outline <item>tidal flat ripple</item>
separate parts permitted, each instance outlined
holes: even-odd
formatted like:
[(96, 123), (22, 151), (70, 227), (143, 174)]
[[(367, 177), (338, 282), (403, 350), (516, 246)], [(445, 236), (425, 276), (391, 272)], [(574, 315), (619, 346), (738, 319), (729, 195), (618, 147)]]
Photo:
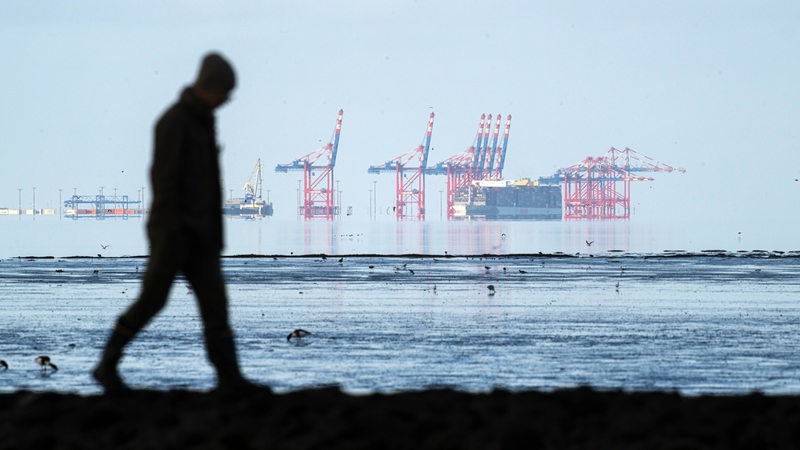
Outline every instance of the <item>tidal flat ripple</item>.
[[(281, 392), (333, 384), (353, 393), (406, 391), (446, 386), (476, 393), (494, 388), (547, 390), (585, 385), (601, 389), (676, 391), (687, 394), (763, 392), (800, 393), (800, 353), (796, 339), (800, 315), (800, 254), (773, 252), (726, 253), (712, 250), (692, 254), (668, 251), (656, 254), (543, 254), (496, 256), (408, 255), (231, 256), (223, 261), (242, 367), (248, 376)], [(117, 315), (136, 298), (147, 258), (15, 258), (0, 260), (0, 358), (9, 362), (9, 371), (0, 372), (0, 390), (54, 390), (87, 393), (99, 392), (88, 374)], [(194, 295), (184, 279), (176, 281), (168, 305), (128, 348), (120, 370), (133, 387), (211, 389), (216, 381), (206, 360)], [(38, 354), (48, 354), (61, 370), (43, 375), (33, 361)], [(305, 328), (313, 334), (296, 344), (285, 341), (293, 328)]]

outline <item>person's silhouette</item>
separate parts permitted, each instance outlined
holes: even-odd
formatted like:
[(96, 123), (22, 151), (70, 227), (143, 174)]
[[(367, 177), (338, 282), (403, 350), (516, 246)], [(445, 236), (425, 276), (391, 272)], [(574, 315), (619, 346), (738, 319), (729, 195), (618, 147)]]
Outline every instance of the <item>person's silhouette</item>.
[(223, 247), (222, 200), (214, 110), (227, 102), (236, 82), (235, 72), (229, 62), (218, 53), (209, 53), (202, 60), (196, 80), (182, 91), (178, 100), (166, 110), (155, 126), (154, 152), (150, 174), (153, 193), (147, 228), (150, 245), (150, 254), (139, 297), (118, 319), (106, 344), (100, 362), (91, 374), (108, 394), (127, 389), (117, 370), (125, 345), (165, 306), (172, 283), (179, 272), (184, 274), (196, 296), (204, 328), (204, 336), (208, 358), (216, 370), (219, 389), (232, 391), (254, 387), (240, 372), (233, 335), (229, 322), (227, 296), (221, 268), (220, 253)]

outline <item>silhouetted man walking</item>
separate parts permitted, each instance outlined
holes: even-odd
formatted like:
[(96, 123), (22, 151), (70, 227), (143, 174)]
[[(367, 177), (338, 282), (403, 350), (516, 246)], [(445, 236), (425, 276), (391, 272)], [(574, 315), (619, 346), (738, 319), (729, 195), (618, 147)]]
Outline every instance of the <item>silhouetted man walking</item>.
[(233, 67), (218, 53), (210, 53), (203, 58), (197, 77), (192, 85), (184, 89), (179, 98), (160, 118), (155, 127), (154, 154), (150, 173), (153, 197), (147, 228), (150, 245), (150, 255), (139, 298), (118, 319), (93, 376), (108, 394), (128, 389), (116, 369), (125, 345), (165, 306), (171, 286), (179, 271), (184, 274), (195, 292), (204, 327), (204, 336), (208, 357), (216, 370), (219, 389), (229, 391), (254, 387), (241, 375), (228, 314), (228, 301), (221, 269), (220, 254), (223, 247), (222, 212), (222, 197), (215, 126), (214, 110), (228, 101), (236, 81)]

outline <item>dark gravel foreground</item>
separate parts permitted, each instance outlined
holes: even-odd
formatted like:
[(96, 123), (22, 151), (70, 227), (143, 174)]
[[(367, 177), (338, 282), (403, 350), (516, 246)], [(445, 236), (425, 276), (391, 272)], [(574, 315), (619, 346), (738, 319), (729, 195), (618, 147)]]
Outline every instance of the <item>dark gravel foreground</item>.
[(136, 391), (120, 396), (84, 396), (75, 394), (18, 392), (0, 395), (0, 449), (244, 449), (257, 448), (328, 449), (478, 449), (525, 448), (562, 449), (800, 449), (800, 397), (760, 395), (687, 397), (672, 393), (648, 393), (600, 392), (587, 388), (542, 392), (497, 392), (473, 394), (444, 389), (384, 395), (353, 396), (340, 392), (338, 388), (324, 388), (277, 395), (266, 389), (247, 395), (224, 395), (213, 392), (179, 391)]

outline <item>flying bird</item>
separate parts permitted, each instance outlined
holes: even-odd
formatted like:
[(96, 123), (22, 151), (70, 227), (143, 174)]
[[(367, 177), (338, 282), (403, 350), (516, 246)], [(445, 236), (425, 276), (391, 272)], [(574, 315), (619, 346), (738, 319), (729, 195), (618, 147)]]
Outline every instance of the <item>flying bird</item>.
[(290, 333), (287, 337), (287, 342), (291, 341), (292, 338), (299, 339), (311, 335), (311, 333), (310, 332), (303, 329), (296, 329)]
[(587, 246), (591, 246), (594, 242), (592, 239), (592, 241), (586, 240), (585, 242)]
[(106, 249), (111, 246), (110, 245), (110, 244), (100, 244), (100, 245), (102, 249)]
[(43, 372), (49, 368), (54, 371), (58, 371), (58, 367), (52, 363), (50, 357), (45, 355), (40, 356), (36, 357), (35, 361), (41, 368)]

